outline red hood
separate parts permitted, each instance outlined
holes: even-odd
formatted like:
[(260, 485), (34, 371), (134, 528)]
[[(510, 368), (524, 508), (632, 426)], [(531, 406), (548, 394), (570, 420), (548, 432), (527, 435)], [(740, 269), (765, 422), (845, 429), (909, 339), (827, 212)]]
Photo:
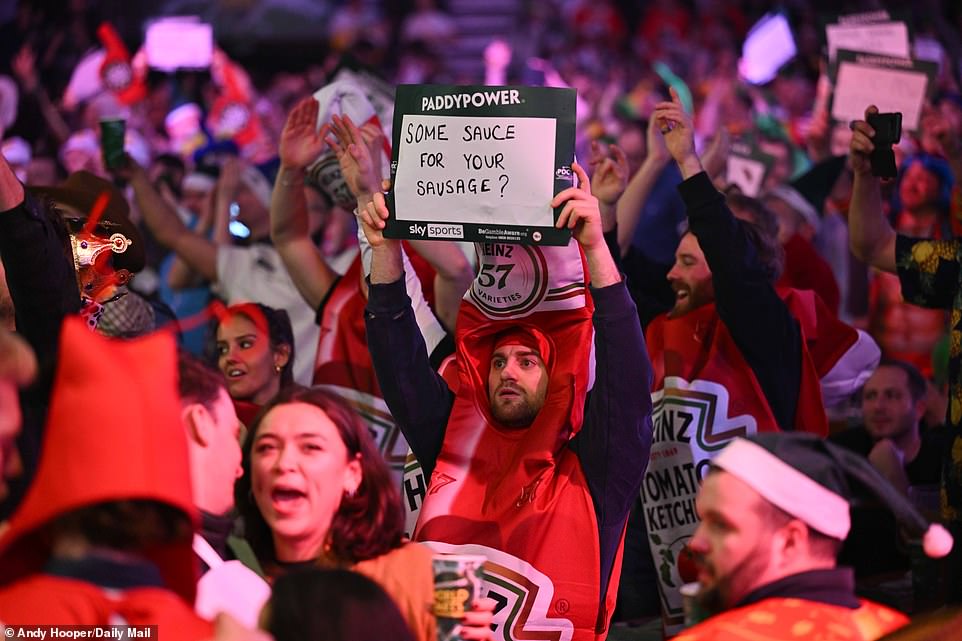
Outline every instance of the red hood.
[[(169, 333), (159, 333), (129, 341), (110, 340), (90, 331), (78, 316), (65, 319), (61, 337), (58, 366), (37, 474), (24, 500), (10, 520), (10, 527), (0, 537), (0, 585), (39, 571), (49, 555), (48, 543), (37, 531), (56, 518), (75, 509), (109, 501), (136, 499), (156, 500), (176, 508), (190, 516), (196, 530), (198, 517), (192, 501), (186, 438), (180, 419), (175, 342)], [(193, 604), (196, 581), (196, 564), (189, 540), (183, 544), (144, 551), (159, 567), (168, 587)]]

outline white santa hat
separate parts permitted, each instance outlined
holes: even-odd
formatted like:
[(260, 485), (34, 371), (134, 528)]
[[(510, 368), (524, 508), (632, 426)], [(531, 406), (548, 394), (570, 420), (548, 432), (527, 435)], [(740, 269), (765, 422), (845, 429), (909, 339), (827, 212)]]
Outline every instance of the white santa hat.
[(945, 556), (952, 550), (953, 538), (942, 525), (928, 522), (909, 501), (872, 467), (866, 458), (814, 435), (802, 433), (767, 433), (745, 438), (737, 438), (712, 460), (712, 465), (729, 473), (746, 483), (767, 501), (804, 522), (819, 533), (843, 541), (850, 531), (849, 502), (861, 498), (875, 498), (890, 509), (898, 522), (911, 536), (921, 538), (925, 554), (936, 559)]

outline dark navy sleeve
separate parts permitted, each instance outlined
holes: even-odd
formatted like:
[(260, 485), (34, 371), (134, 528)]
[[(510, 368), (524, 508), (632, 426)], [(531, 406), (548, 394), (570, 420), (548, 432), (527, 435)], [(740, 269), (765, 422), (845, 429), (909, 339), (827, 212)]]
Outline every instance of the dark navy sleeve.
[(647, 464), (652, 440), (651, 411), (651, 366), (636, 309), (623, 281), (610, 286), (591, 290), (595, 305), (593, 320), (595, 334), (595, 381), (587, 402), (582, 430), (568, 444), (578, 456), (594, 503), (599, 530), (601, 561), (602, 595), (606, 589), (630, 508), (638, 493)]
[(455, 396), (432, 366), (405, 287), (403, 277), (395, 282), (387, 284), (369, 284), (369, 294), (366, 312), (366, 329), (368, 345), (378, 382), (385, 401), (394, 419), (421, 465), (426, 479), (430, 478), (441, 448), (447, 422)]

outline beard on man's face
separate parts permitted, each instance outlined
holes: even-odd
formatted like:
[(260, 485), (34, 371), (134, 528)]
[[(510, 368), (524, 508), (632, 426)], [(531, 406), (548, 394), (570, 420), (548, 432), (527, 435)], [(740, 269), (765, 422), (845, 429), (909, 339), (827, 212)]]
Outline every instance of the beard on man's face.
[(541, 409), (540, 404), (535, 403), (528, 395), (516, 386), (508, 385), (518, 394), (507, 400), (497, 394), (505, 385), (501, 385), (495, 392), (490, 401), (490, 411), (495, 420), (500, 424), (506, 427), (516, 428), (529, 427)]

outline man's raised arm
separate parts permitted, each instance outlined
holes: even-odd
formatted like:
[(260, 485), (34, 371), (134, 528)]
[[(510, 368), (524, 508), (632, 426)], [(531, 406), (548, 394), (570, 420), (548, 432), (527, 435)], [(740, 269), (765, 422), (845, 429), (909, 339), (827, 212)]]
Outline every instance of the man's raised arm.
[[(870, 154), (874, 149), (872, 138), (876, 132), (864, 121), (853, 121), (852, 126), (853, 132), (849, 155), (854, 176), (849, 214), (849, 229), (851, 250), (857, 258), (881, 270), (896, 273), (895, 232), (883, 213), (879, 179), (871, 174)], [(875, 106), (870, 106), (866, 111), (866, 117), (879, 111)]]

